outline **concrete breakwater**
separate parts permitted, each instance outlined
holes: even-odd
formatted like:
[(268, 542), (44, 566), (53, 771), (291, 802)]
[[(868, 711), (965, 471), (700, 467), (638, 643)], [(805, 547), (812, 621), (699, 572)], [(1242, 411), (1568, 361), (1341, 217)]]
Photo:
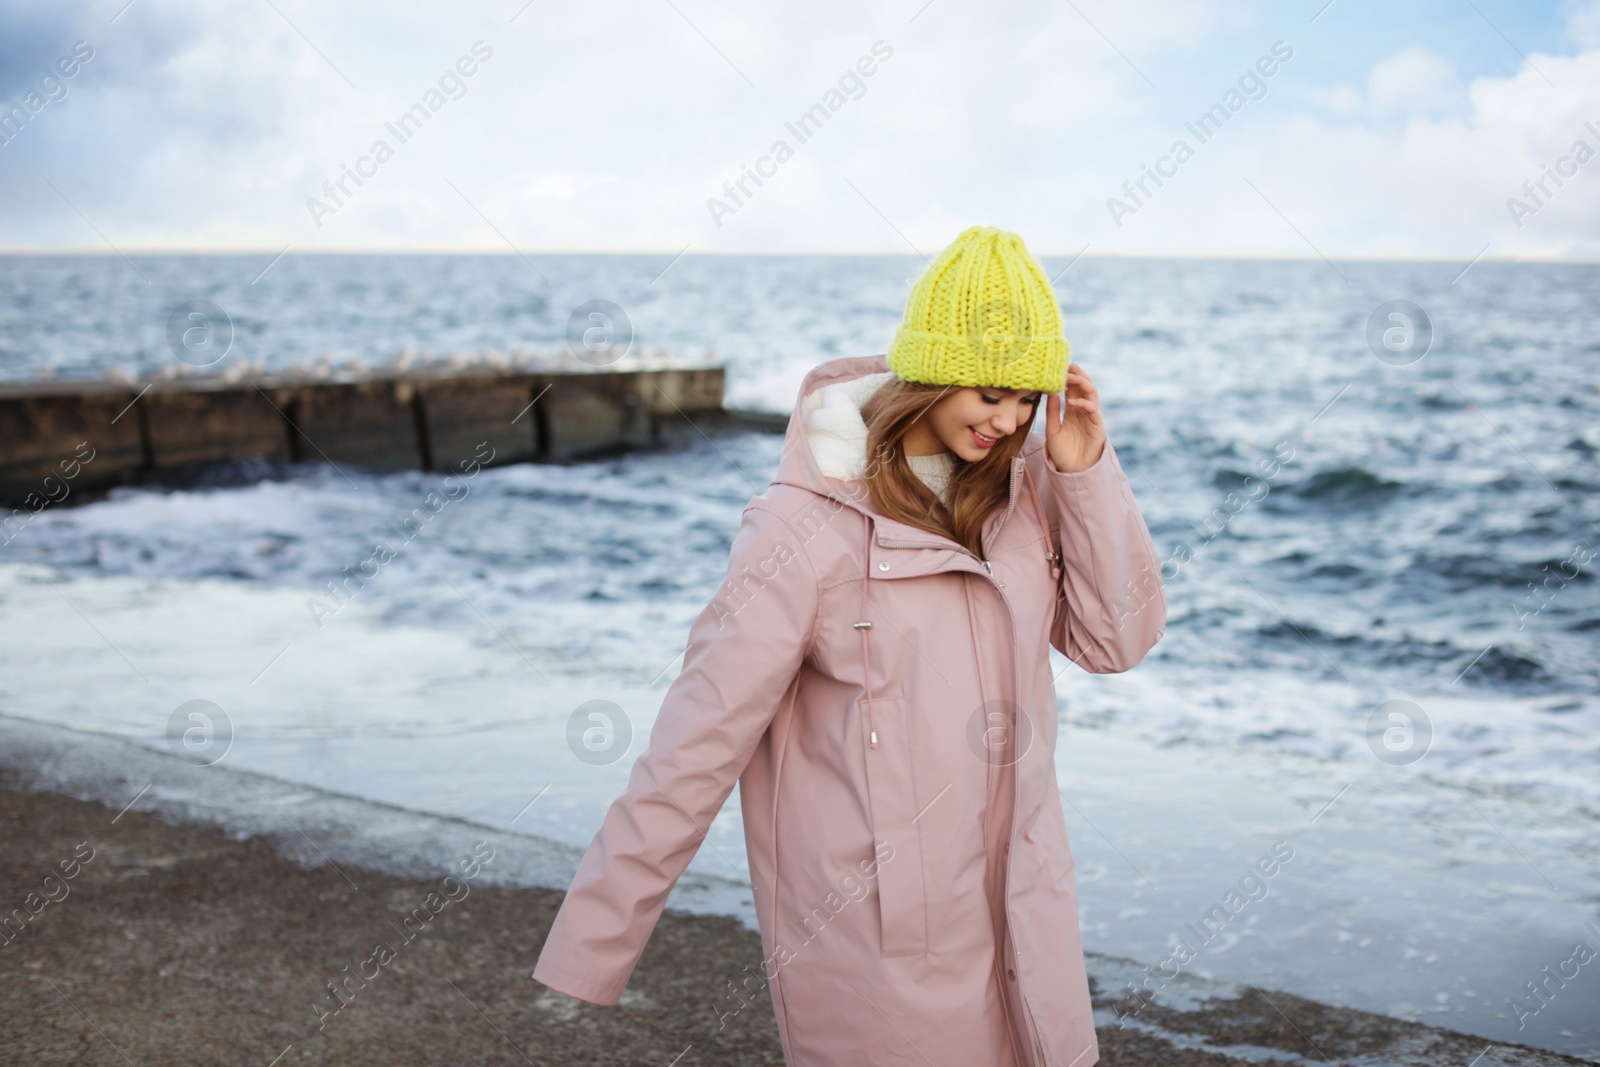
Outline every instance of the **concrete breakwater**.
[(144, 480), (162, 472), (253, 457), (291, 462), (320, 461), (372, 470), (451, 470), (492, 450), (495, 463), (563, 462), (667, 443), (717, 427), (782, 430), (777, 418), (723, 409), (725, 369), (722, 365), (688, 364), (621, 370), (468, 368), (372, 369), (322, 379), (269, 375), (247, 380), (210, 375), (145, 381), (40, 382), (0, 386), (0, 501), (34, 512), (73, 493)]

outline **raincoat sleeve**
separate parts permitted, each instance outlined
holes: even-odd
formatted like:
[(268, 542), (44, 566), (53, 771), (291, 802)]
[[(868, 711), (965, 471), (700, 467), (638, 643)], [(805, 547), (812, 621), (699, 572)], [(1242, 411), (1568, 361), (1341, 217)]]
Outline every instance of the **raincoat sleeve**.
[(802, 541), (780, 515), (755, 500), (744, 510), (723, 586), (691, 624), (682, 672), (666, 691), (647, 747), (634, 764), (624, 793), (614, 801), (584, 855), (546, 939), (531, 977), (553, 989), (602, 1006), (617, 1003), (664, 908), (669, 891), (692, 859), (794, 681), (810, 645), (819, 599), (817, 578)]
[(1098, 460), (1082, 472), (1061, 473), (1049, 458), (1047, 448), (1038, 449), (1031, 460), (1042, 470), (1049, 510), (1062, 559), (1062, 571), (1051, 632), (1051, 645), (1091, 674), (1124, 672), (1137, 664), (1164, 633), (1167, 606), (1161, 579), (1162, 562), (1109, 438)]

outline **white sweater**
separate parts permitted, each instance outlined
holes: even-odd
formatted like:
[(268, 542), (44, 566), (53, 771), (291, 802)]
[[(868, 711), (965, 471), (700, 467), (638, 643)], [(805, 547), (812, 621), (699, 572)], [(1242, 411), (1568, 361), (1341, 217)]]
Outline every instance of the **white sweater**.
[(955, 468), (957, 457), (948, 450), (933, 455), (923, 456), (906, 455), (906, 459), (911, 470), (938, 496), (948, 505), (949, 501), (949, 479)]

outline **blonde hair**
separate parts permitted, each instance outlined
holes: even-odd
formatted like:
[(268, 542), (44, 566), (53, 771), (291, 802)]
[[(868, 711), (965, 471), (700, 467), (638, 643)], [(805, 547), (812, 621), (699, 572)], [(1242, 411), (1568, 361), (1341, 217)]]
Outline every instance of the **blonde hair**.
[(862, 406), (861, 415), (867, 426), (867, 467), (864, 475), (874, 507), (887, 517), (949, 537), (981, 558), (983, 524), (991, 512), (1008, 504), (1011, 461), (1022, 451), (1039, 406), (1033, 404), (1027, 417), (980, 460), (968, 463), (957, 456), (949, 487), (949, 507), (910, 468), (901, 444), (906, 434), (936, 401), (958, 386), (917, 383), (895, 378), (880, 386)]

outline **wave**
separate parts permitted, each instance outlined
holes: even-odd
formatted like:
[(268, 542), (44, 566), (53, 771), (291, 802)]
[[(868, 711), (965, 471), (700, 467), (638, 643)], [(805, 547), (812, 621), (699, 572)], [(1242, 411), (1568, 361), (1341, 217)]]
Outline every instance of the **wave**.
[(1305, 500), (1328, 504), (1351, 505), (1387, 503), (1405, 488), (1405, 483), (1380, 476), (1360, 466), (1344, 466), (1316, 471), (1306, 479), (1288, 486), (1289, 492)]
[(1430, 639), (1403, 632), (1391, 638), (1329, 630), (1306, 621), (1277, 618), (1254, 627), (1253, 635), (1266, 646), (1305, 651), (1307, 643), (1344, 669), (1354, 667), (1399, 669), (1431, 668), (1433, 673), (1445, 678), (1459, 674), (1462, 684), (1490, 682), (1524, 691), (1531, 688), (1548, 689), (1561, 683), (1562, 679), (1532, 654), (1496, 644), (1487, 649), (1465, 647), (1445, 638)]

